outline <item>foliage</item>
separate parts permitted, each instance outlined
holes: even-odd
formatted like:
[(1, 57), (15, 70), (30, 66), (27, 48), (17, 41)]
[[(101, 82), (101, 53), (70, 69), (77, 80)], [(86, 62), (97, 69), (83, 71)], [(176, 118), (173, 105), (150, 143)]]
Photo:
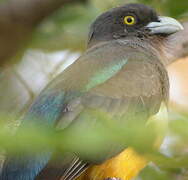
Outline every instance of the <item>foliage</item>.
[[(151, 126), (146, 126), (139, 122), (131, 124), (131, 129), (129, 124), (129, 126), (125, 126), (121, 125), (121, 127), (113, 123), (109, 123), (113, 119), (109, 119), (109, 116), (99, 111), (95, 114), (99, 118), (103, 120), (103, 125), (97, 127), (91, 130), (89, 129), (85, 129), (83, 134), (83, 128), (77, 126), (72, 129), (57, 131), (53, 128), (48, 127), (48, 128), (41, 127), (37, 124), (33, 124), (28, 127), (24, 127), (22, 130), (15, 134), (12, 130), (11, 126), (7, 127), (6, 118), (11, 118), (1, 115), (0, 138), (0, 144), (1, 148), (5, 149), (12, 153), (22, 152), (27, 153), (32, 153), (40, 151), (54, 147), (59, 149), (62, 153), (66, 151), (74, 151), (78, 152), (83, 157), (85, 156), (85, 152), (92, 156), (97, 156), (98, 153), (105, 152), (109, 151), (108, 147), (108, 143), (114, 142), (124, 144), (126, 148), (128, 146), (134, 147), (134, 149), (153, 162), (156, 165), (149, 166), (144, 169), (141, 173), (142, 180), (147, 180), (151, 178), (155, 180), (169, 180), (174, 178), (174, 174), (182, 173), (183, 169), (188, 167), (188, 155), (171, 156), (167, 156), (161, 153), (153, 146), (156, 136)], [(187, 140), (188, 132), (186, 127), (188, 127), (188, 121), (187, 116), (183, 118), (171, 121), (170, 126), (170, 132), (179, 136), (185, 140)]]

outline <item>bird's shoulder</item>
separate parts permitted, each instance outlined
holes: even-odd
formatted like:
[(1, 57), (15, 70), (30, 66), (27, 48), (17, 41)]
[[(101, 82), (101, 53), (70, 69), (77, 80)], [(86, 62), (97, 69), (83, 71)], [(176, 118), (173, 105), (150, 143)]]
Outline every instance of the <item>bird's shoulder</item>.
[(108, 80), (115, 76), (118, 73), (126, 70), (127, 77), (131, 73), (132, 69), (137, 70), (137, 73), (133, 73), (135, 77), (143, 70), (153, 73), (157, 72), (158, 70), (165, 71), (165, 69), (159, 58), (149, 50), (148, 51), (138, 43), (139, 44), (134, 44), (131, 42), (124, 42), (117, 40), (113, 40), (115, 41), (103, 42), (98, 44), (90, 48), (84, 53), (71, 65), (50, 83), (47, 88), (51, 88), (62, 89), (66, 91), (75, 90), (79, 90), (83, 89), (88, 90), (106, 82)]

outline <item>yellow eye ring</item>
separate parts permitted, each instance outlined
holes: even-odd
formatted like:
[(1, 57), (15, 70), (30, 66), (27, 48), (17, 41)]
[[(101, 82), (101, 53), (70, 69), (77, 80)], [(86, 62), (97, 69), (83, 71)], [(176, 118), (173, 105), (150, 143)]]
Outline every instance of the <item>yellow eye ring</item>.
[(125, 24), (130, 25), (134, 25), (135, 23), (135, 18), (132, 16), (125, 16), (124, 21)]

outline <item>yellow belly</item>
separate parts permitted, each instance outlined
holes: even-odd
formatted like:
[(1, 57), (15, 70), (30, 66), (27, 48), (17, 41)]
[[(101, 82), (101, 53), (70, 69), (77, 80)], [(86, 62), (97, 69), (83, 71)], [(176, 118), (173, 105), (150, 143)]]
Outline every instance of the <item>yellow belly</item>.
[(142, 156), (137, 154), (132, 148), (128, 148), (125, 150), (117, 156), (113, 158), (108, 160), (102, 164), (100, 165), (93, 166), (91, 167), (80, 176), (77, 180), (104, 180), (105, 178), (114, 177), (119, 178), (122, 180), (129, 180), (136, 176), (139, 172), (140, 170), (144, 168), (147, 163), (147, 160), (143, 157)]

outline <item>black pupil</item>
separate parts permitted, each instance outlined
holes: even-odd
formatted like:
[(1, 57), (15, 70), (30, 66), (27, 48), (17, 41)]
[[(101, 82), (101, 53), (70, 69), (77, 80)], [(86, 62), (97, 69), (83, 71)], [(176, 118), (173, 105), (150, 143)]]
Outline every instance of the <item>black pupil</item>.
[(132, 22), (132, 18), (127, 18), (127, 22), (130, 23)]

